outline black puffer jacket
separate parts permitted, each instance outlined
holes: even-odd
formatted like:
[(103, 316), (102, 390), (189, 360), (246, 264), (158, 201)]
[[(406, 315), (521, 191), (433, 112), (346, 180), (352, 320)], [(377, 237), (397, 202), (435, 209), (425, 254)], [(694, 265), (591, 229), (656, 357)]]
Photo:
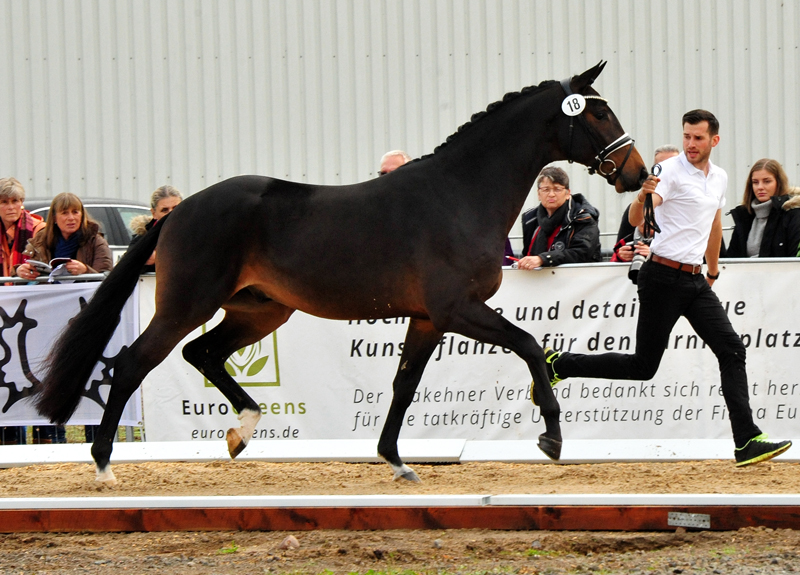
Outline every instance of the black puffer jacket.
[[(524, 250), (522, 256), (538, 255), (542, 258), (544, 267), (550, 267), (570, 263), (600, 262), (602, 258), (598, 224), (599, 212), (580, 194), (573, 194), (568, 201), (563, 220), (550, 249), (545, 248), (539, 251), (533, 245), (539, 224), (538, 206), (522, 214)], [(539, 247), (546, 238), (540, 238), (535, 242)]]
[[(772, 207), (763, 234), (758, 257), (797, 257), (800, 243), (800, 200), (800, 188), (790, 188), (787, 195), (771, 197)], [(743, 205), (738, 205), (729, 212), (733, 219), (735, 226), (725, 256), (731, 258), (747, 258), (747, 241), (755, 217), (755, 213), (749, 213)]]

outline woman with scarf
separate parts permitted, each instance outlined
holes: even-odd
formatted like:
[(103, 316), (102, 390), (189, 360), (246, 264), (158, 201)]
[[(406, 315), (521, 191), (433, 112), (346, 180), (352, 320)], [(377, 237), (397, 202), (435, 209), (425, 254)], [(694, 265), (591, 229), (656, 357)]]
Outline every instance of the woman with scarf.
[[(65, 264), (66, 270), (73, 275), (107, 272), (112, 268), (112, 254), (107, 242), (100, 232), (98, 224), (92, 220), (86, 212), (81, 201), (76, 195), (69, 193), (60, 193), (52, 201), (44, 230), (29, 241), (24, 253), (27, 258), (48, 263), (52, 258), (67, 258), (71, 260)], [(17, 275), (23, 278), (36, 278), (40, 273), (26, 262), (17, 267)]]
[[(25, 190), (19, 181), (12, 177), (0, 179), (0, 223), (2, 227), (2, 236), (0, 240), (2, 247), (0, 254), (3, 266), (2, 275), (6, 277), (15, 275), (15, 267), (23, 263), (27, 258), (23, 253), (28, 241), (40, 230), (46, 226), (41, 216), (32, 214), (24, 209)], [(21, 444), (26, 444), (26, 428), (22, 426), (11, 426), (9, 427), (0, 427), (0, 445)]]
[(45, 227), (45, 223), (40, 216), (32, 214), (24, 209), (25, 190), (19, 181), (12, 177), (0, 179), (0, 221), (2, 225), (2, 250), (3, 276), (15, 276), (15, 268), (25, 262), (28, 258), (24, 253), (28, 241), (33, 238), (36, 233)]
[(537, 180), (537, 189), (540, 202), (539, 206), (525, 212), (522, 217), (523, 231), (523, 257), (518, 264), (519, 269), (534, 269), (554, 266), (569, 263), (601, 262), (601, 251), (598, 222), (599, 212), (580, 194), (572, 195), (569, 188), (569, 178), (565, 171), (557, 167), (549, 166), (541, 171)]
[[(100, 232), (98, 224), (92, 220), (86, 212), (81, 201), (76, 195), (69, 193), (60, 193), (52, 200), (44, 230), (28, 241), (24, 254), (27, 258), (48, 263), (52, 258), (70, 258), (65, 266), (71, 275), (106, 272), (111, 270), (113, 263), (111, 251), (107, 242)], [(66, 443), (64, 426), (33, 426), (33, 443)], [(35, 279), (39, 275), (38, 271), (27, 263), (23, 263), (16, 268), (18, 277)], [(87, 425), (85, 431), (87, 442), (92, 440), (97, 427)]]
[(742, 203), (730, 211), (735, 225), (725, 257), (734, 258), (761, 257), (797, 257), (800, 238), (800, 190), (789, 186), (787, 176), (781, 164), (775, 160), (764, 158), (754, 163), (747, 177)]

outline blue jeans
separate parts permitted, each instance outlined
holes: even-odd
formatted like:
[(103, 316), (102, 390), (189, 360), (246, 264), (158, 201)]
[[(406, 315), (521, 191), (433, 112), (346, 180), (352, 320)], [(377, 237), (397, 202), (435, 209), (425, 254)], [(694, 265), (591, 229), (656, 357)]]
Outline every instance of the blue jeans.
[(714, 353), (719, 363), (722, 391), (730, 417), (734, 441), (737, 447), (742, 447), (748, 440), (761, 433), (753, 420), (749, 400), (746, 367), (746, 350), (739, 336), (734, 330), (721, 303), (703, 275), (680, 271), (648, 260), (643, 265), (638, 276), (639, 313), (634, 354), (605, 353), (593, 355), (562, 353), (556, 362), (555, 369), (559, 377), (582, 377), (618, 380), (648, 380), (654, 378), (669, 340), (671, 331), (680, 317), (684, 315), (698, 335)]

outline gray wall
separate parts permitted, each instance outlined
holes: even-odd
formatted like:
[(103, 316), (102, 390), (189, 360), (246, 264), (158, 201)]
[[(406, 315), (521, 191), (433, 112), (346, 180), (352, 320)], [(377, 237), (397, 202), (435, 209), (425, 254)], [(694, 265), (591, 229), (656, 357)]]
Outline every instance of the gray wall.
[[(60, 192), (146, 200), (153, 188), (168, 182), (189, 194), (236, 174), (257, 173), (306, 182), (351, 183), (376, 176), (378, 158), (388, 149), (403, 148), (415, 157), (429, 152), (472, 115), (508, 91), (581, 72), (603, 58), (610, 62), (595, 86), (608, 99), (646, 159), (662, 143), (680, 144), (682, 112), (699, 106), (715, 111), (721, 122), (721, 142), (713, 157), (730, 175), (729, 206), (738, 202), (750, 164), (762, 156), (774, 157), (783, 163), (793, 183), (800, 183), (800, 112), (796, 84), (800, 55), (800, 3), (777, 0), (566, 0), (465, 1), (461, 0), (135, 0), (0, 0), (0, 76), (5, 86), (0, 92), (0, 175), (14, 175), (22, 181), (31, 197), (48, 197)], [(601, 231), (614, 233), (626, 201), (597, 177), (589, 177), (582, 166), (568, 166), (575, 192), (584, 192), (601, 211)]]

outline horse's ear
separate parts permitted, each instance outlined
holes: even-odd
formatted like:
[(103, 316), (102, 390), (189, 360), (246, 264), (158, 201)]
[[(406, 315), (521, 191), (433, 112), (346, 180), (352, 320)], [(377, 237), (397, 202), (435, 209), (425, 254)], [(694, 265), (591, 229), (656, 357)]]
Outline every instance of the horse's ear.
[(601, 73), (607, 62), (601, 60), (598, 64), (582, 73), (571, 81), (571, 87), (575, 93), (580, 93), (585, 88), (591, 85), (598, 76)]

